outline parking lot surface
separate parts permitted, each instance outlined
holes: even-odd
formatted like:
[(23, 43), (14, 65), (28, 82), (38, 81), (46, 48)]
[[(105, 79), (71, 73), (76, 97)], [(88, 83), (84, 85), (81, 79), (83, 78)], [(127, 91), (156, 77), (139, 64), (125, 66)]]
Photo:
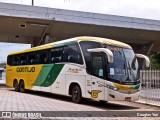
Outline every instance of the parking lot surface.
[[(0, 90), (0, 111), (98, 111), (116, 111), (123, 112), (122, 116), (117, 119), (122, 119), (121, 117), (125, 117), (125, 116), (124, 112), (133, 111), (133, 112), (138, 111), (159, 111), (160, 109), (160, 107), (158, 107), (150, 106), (138, 103), (128, 102), (123, 101), (121, 102), (118, 101), (114, 102), (109, 102), (105, 104), (103, 104), (97, 101), (86, 100), (81, 104), (76, 104), (72, 102), (70, 97), (63, 96), (49, 93), (43, 92), (33, 91), (29, 91), (29, 90), (24, 93), (15, 92), (13, 88), (1, 87)], [(111, 115), (113, 113), (113, 118), (115, 116), (116, 118), (119, 116), (114, 115), (115, 114), (117, 114), (115, 112), (110, 112)], [(152, 119), (159, 119), (159, 117), (154, 117), (156, 118), (149, 118)], [(100, 117), (102, 116), (99, 116), (100, 119), (105, 119)], [(93, 119), (91, 117), (87, 119)], [(137, 120), (137, 117), (134, 118)], [(142, 119), (144, 118), (140, 118), (138, 119)], [(82, 119), (82, 116), (81, 118), (78, 119)], [(108, 118), (111, 119), (111, 118), (112, 117)], [(95, 117), (93, 118), (94, 119), (95, 119)], [(127, 119), (129, 118), (124, 118)]]

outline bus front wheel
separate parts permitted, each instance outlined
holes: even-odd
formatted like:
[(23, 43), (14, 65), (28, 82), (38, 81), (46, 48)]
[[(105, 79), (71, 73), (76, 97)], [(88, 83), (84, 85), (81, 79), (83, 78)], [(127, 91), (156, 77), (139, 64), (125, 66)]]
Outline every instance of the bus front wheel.
[(109, 101), (100, 100), (101, 105), (102, 104), (105, 104)]
[(75, 103), (80, 103), (82, 100), (82, 96), (80, 87), (77, 85), (75, 85), (72, 89), (72, 101)]
[(20, 92), (25, 92), (25, 85), (23, 79), (21, 82), (20, 80), (19, 86)]

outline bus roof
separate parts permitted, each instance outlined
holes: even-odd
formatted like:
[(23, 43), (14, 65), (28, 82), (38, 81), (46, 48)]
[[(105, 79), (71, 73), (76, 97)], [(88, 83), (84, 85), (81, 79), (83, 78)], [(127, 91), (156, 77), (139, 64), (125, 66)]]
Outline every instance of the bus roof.
[(117, 46), (127, 48), (131, 48), (129, 49), (133, 48), (129, 45), (122, 42), (121, 42), (114, 40), (105, 38), (97, 37), (92, 37), (84, 36), (80, 36), (82, 37), (77, 37), (78, 40), (92, 40), (106, 44)]
[(75, 41), (84, 41), (82, 40), (91, 41), (101, 42), (102, 43), (111, 45), (116, 46), (127, 48), (130, 48), (131, 50), (131, 46), (122, 42), (120, 42), (118, 41), (105, 38), (97, 37), (83, 36), (79, 36), (81, 37), (77, 37), (73, 38), (60, 41), (54, 42), (48, 44), (42, 45), (35, 47), (24, 50), (19, 51), (10, 53), (9, 55), (28, 52), (39, 50), (50, 48), (54, 47), (55, 46), (59, 46), (61, 44), (70, 42)]

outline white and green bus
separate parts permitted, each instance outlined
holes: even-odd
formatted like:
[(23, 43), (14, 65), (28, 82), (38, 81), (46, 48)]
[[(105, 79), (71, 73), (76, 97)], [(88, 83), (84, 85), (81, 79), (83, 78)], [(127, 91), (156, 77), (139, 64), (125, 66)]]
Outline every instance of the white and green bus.
[(146, 66), (149, 67), (149, 58), (141, 54), (135, 54), (131, 46), (121, 42), (109, 39), (102, 38), (96, 37), (85, 37), (78, 37), (56, 42), (32, 48), (27, 49), (22, 51), (12, 53), (8, 55), (6, 69), (6, 84), (9, 86), (14, 87), (16, 91), (25, 92), (26, 89), (41, 91), (49, 92), (73, 97), (72, 98), (72, 101), (76, 103), (80, 103), (83, 98), (87, 98), (102, 101), (127, 100), (132, 101), (137, 100), (140, 94), (140, 89), (141, 87), (139, 77), (139, 69), (137, 59), (137, 57), (144, 58)]

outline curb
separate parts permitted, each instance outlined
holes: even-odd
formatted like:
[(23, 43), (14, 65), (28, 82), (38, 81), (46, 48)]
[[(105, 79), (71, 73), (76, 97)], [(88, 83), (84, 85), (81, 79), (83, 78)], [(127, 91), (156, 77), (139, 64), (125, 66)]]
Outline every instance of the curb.
[(159, 109), (160, 105), (156, 104), (150, 104), (145, 102), (139, 101), (134, 102), (137, 103), (142, 104), (150, 106), (157, 107), (158, 107)]

